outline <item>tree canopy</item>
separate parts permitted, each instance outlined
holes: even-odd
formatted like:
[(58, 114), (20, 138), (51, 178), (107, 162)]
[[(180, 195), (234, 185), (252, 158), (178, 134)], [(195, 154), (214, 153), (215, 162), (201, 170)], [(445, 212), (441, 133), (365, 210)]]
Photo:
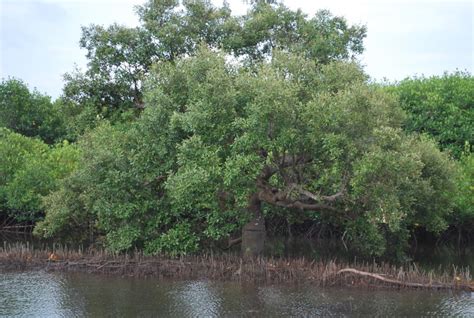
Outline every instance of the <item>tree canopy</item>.
[(25, 83), (18, 79), (10, 78), (0, 83), (0, 126), (29, 137), (38, 137), (42, 139), (47, 143), (51, 144), (61, 139), (65, 133), (64, 125), (58, 108), (51, 101), (50, 97), (42, 94), (35, 90), (31, 91)]
[[(430, 139), (406, 134), (401, 128), (405, 116), (391, 95), (367, 83), (367, 77), (356, 63), (334, 62), (324, 65), (295, 53), (275, 52), (271, 61), (263, 62), (250, 69), (226, 62), (224, 55), (202, 47), (195, 57), (178, 59), (173, 63), (159, 63), (152, 71), (145, 85), (145, 111), (132, 127), (124, 130), (106, 125), (81, 141), (85, 156), (80, 168), (64, 184), (64, 188), (46, 199), (49, 211), (45, 222), (38, 228), (54, 236), (54, 216), (73, 217), (80, 215), (75, 209), (81, 209), (106, 234), (109, 247), (119, 250), (140, 246), (152, 253), (161, 252), (181, 253), (194, 251), (208, 242), (217, 241), (237, 231), (249, 221), (262, 220), (274, 213), (314, 220), (324, 218), (344, 228), (347, 240), (363, 253), (379, 255), (386, 251), (387, 233), (399, 237), (401, 244), (406, 241), (407, 225), (416, 222), (435, 232), (446, 228), (445, 218), (452, 208), (454, 166), (446, 155), (440, 152)], [(78, 189), (82, 195), (74, 198), (70, 195)]]
[(228, 6), (216, 7), (209, 1), (150, 0), (136, 9), (141, 23), (138, 27), (130, 28), (115, 24), (108, 27), (93, 25), (82, 28), (81, 47), (87, 50), (88, 67), (84, 73), (78, 70), (65, 75), (64, 100), (81, 105), (90, 105), (96, 108), (96, 112), (114, 121), (121, 120), (123, 112), (139, 112), (143, 107), (143, 80), (148, 75), (153, 64), (162, 61), (174, 62), (176, 58), (194, 55), (199, 45), (204, 44), (213, 49), (220, 49), (250, 63), (269, 57), (274, 49), (299, 52), (325, 63), (330, 61), (357, 55), (363, 51), (362, 42), (367, 31), (364, 26), (349, 26), (344, 18), (332, 16), (328, 11), (320, 11), (312, 19), (300, 11), (293, 11), (278, 3), (254, 2), (246, 15), (238, 17), (232, 15)]
[(57, 189), (59, 181), (76, 168), (76, 162), (79, 155), (78, 150), (67, 142), (50, 147), (40, 140), (27, 137), (0, 127), (0, 218), (10, 217), (18, 221), (26, 221), (30, 222), (39, 220), (44, 214), (44, 207), (42, 201), (42, 197)]
[(455, 158), (459, 158), (464, 150), (466, 142), (471, 147), (474, 143), (474, 99), (474, 79), (468, 72), (455, 72), (450, 74), (446, 73), (442, 76), (407, 78), (396, 85), (390, 86), (389, 90), (394, 91), (399, 98), (401, 107), (407, 112), (408, 116), (404, 126), (406, 130), (421, 133), (426, 133), (434, 137), (443, 149), (449, 150)]

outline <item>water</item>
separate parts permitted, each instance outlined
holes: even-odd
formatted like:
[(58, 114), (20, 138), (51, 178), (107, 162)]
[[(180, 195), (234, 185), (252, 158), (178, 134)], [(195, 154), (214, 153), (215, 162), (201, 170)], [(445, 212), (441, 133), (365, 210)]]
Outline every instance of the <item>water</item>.
[(43, 271), (0, 273), (0, 316), (13, 317), (179, 317), (288, 317), (343, 316), (423, 316), (474, 317), (474, 293), (462, 292), (457, 293), (433, 291), (406, 290), (402, 291), (390, 290), (383, 291), (330, 288), (321, 289), (308, 286), (265, 286), (243, 285), (234, 282), (184, 281), (160, 281), (156, 279), (144, 279), (103, 276), (74, 273), (50, 273)]

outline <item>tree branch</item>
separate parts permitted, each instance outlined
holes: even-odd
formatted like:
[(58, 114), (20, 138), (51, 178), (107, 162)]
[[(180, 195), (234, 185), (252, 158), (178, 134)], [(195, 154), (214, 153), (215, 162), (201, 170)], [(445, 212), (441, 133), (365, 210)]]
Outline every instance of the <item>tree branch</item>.
[(322, 203), (310, 203), (304, 202), (300, 200), (293, 200), (289, 198), (290, 190), (293, 188), (290, 186), (287, 190), (283, 191), (279, 191), (268, 187), (263, 188), (259, 193), (258, 196), (261, 201), (274, 205), (287, 208), (294, 208), (302, 210), (327, 210), (336, 212), (340, 212), (338, 209), (330, 205)]
[[(285, 180), (288, 185), (284, 190), (271, 187), (268, 182), (271, 176), (278, 172), (283, 173), (285, 168), (291, 168), (295, 169), (296, 165), (301, 165), (309, 162), (312, 160), (302, 155), (299, 156), (287, 154), (276, 158), (277, 166), (270, 165), (266, 165), (257, 179), (257, 186), (260, 190), (258, 196), (261, 201), (274, 205), (289, 208), (296, 208), (302, 210), (326, 210), (339, 212), (338, 209), (331, 205), (346, 194), (346, 189), (348, 181), (348, 175), (344, 173), (341, 183), (340, 189), (337, 193), (330, 195), (317, 195), (305, 189), (297, 183), (293, 182), (289, 182), (290, 179)], [(298, 198), (292, 198), (291, 194), (294, 192), (298, 193)], [(266, 155), (266, 153), (261, 152)]]
[[(269, 178), (276, 173), (283, 170), (283, 169), (298, 165), (303, 165), (301, 164), (309, 163), (312, 159), (307, 158), (303, 155), (299, 156), (284, 155), (274, 161), (277, 161), (277, 166), (272, 165), (268, 165), (264, 166), (263, 170), (259, 178), (264, 181), (268, 181)], [(261, 154), (267, 155), (265, 151), (261, 150)]]
[(336, 208), (326, 204), (318, 203), (305, 203), (298, 200), (290, 202), (278, 201), (277, 200), (276, 205), (279, 206), (287, 208), (296, 208), (302, 210), (311, 210), (315, 211), (322, 210), (327, 210), (335, 212), (339, 212), (340, 211)]
[(292, 188), (297, 190), (299, 194), (301, 194), (313, 200), (318, 202), (321, 201), (329, 202), (333, 202), (342, 197), (346, 194), (347, 186), (349, 180), (348, 176), (349, 175), (345, 173), (342, 179), (340, 189), (338, 192), (332, 195), (325, 196), (323, 195), (317, 195), (307, 190), (306, 190), (301, 186), (296, 184), (292, 185)]
[(333, 202), (344, 195), (345, 193), (345, 189), (343, 189), (336, 193), (332, 195), (326, 196), (317, 195), (309, 191), (305, 190), (302, 186), (298, 185), (294, 185), (293, 189), (294, 187), (298, 192), (299, 193), (315, 201), (320, 201)]

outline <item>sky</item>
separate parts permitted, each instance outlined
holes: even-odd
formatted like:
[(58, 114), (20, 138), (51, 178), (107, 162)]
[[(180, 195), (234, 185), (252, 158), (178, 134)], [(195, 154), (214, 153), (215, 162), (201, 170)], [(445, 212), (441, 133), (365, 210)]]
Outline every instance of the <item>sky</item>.
[[(374, 80), (398, 81), (410, 76), (423, 76), (442, 75), (445, 71), (452, 72), (458, 70), (474, 73), (474, 0), (314, 0), (285, 0), (284, 4), (292, 9), (301, 9), (310, 16), (320, 9), (328, 9), (335, 15), (343, 16), (352, 24), (362, 24), (367, 26), (368, 32), (365, 41), (365, 50), (360, 60), (366, 71)], [(21, 79), (41, 92), (56, 98), (60, 96), (63, 85), (63, 74), (72, 71), (76, 66), (85, 70), (87, 62), (85, 51), (80, 49), (79, 42), (82, 27), (92, 24), (109, 25), (115, 22), (128, 26), (138, 26), (139, 22), (134, 9), (136, 5), (142, 4), (145, 0), (0, 0), (0, 78), (14, 77)], [(244, 14), (247, 8), (244, 0), (227, 0), (235, 14)], [(211, 0), (218, 5), (222, 5), (222, 0)]]

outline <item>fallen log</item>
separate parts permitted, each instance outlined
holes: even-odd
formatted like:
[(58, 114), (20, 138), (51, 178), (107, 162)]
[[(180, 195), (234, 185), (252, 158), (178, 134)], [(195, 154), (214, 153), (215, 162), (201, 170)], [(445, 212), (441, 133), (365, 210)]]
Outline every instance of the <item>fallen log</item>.
[(417, 283), (411, 282), (405, 282), (389, 278), (384, 277), (380, 274), (371, 273), (358, 270), (351, 268), (345, 268), (338, 271), (337, 274), (338, 275), (345, 273), (349, 273), (354, 274), (361, 276), (368, 277), (387, 283), (391, 284), (405, 287), (420, 288), (445, 289), (451, 289), (455, 288), (460, 289), (466, 289), (474, 292), (474, 286), (471, 284), (444, 284), (440, 283), (432, 284)]

